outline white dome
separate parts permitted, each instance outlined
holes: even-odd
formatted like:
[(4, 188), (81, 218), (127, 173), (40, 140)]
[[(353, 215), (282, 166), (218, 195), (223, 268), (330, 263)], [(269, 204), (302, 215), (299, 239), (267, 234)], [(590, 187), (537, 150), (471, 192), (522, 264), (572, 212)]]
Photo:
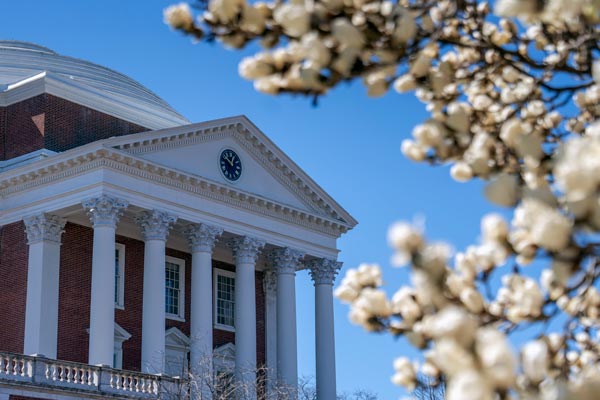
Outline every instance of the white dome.
[[(0, 41), (0, 95), (27, 84), (31, 81), (36, 81), (43, 78), (44, 82), (42, 91), (127, 120), (151, 129), (159, 129), (188, 124), (188, 120), (175, 111), (171, 106), (152, 92), (134, 80), (122, 74), (102, 66), (75, 58), (60, 55), (45, 47), (30, 43), (15, 41)], [(16, 102), (5, 99), (4, 104)]]

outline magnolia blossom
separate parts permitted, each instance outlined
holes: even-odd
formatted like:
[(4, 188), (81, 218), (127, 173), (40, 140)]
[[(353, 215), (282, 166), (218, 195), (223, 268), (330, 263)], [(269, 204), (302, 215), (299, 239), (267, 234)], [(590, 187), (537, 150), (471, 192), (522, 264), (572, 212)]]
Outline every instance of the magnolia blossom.
[[(458, 183), (482, 179), (485, 197), (511, 220), (510, 225), (497, 213), (483, 217), (479, 241), (455, 253), (445, 243), (428, 241), (422, 228), (399, 221), (387, 232), (394, 266), (407, 266), (410, 278), (388, 299), (379, 265), (368, 264), (349, 270), (334, 294), (350, 306), (349, 319), (366, 329), (405, 337), (411, 345), (424, 351), (419, 364), (403, 358), (397, 361), (393, 381), (412, 390), (421, 374), (447, 384), (447, 399), (595, 400), (600, 389), (600, 348), (597, 330), (600, 325), (600, 243), (600, 70), (599, 51), (600, 2), (596, 0), (498, 0), (494, 2), (441, 0), (437, 1), (299, 0), (281, 1), (209, 0), (196, 15), (184, 3), (165, 9), (165, 23), (198, 39), (213, 40), (235, 49), (257, 42), (263, 48), (240, 62), (239, 73), (259, 91), (271, 95), (290, 93), (318, 98), (345, 82), (360, 81), (369, 96), (383, 96), (392, 88), (399, 93), (413, 92), (430, 115), (410, 132), (398, 132), (401, 152), (412, 161), (449, 167), (450, 174)], [(562, 324), (567, 321), (562, 333), (546, 334), (547, 328)], [(522, 346), (522, 339), (511, 341), (514, 331), (531, 341)]]

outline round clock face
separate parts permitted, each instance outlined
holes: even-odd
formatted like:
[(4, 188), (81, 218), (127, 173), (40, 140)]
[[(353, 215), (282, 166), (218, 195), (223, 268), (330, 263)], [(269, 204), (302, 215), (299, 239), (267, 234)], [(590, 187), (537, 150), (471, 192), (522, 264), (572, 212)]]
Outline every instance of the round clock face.
[(242, 166), (241, 161), (239, 157), (232, 149), (226, 149), (221, 152), (219, 160), (219, 164), (221, 172), (225, 178), (231, 181), (235, 181), (239, 179), (241, 175), (242, 171)]

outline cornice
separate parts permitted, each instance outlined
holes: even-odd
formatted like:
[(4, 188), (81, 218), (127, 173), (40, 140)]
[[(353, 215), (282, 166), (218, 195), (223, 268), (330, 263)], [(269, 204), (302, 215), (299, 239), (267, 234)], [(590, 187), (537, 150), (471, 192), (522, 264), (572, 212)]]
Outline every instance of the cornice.
[(114, 147), (132, 154), (141, 154), (161, 151), (221, 139), (225, 137), (232, 136), (265, 168), (283, 185), (297, 196), (313, 211), (322, 213), (330, 218), (352, 227), (358, 224), (347, 212), (328, 195), (294, 163), (245, 117), (235, 117), (202, 124), (196, 124), (169, 130), (158, 131), (149, 134), (118, 138), (114, 142)]
[(187, 192), (240, 209), (296, 225), (318, 232), (337, 237), (349, 230), (351, 226), (336, 220), (317, 215), (246, 192), (194, 175), (171, 169), (114, 149), (88, 145), (78, 149), (69, 157), (65, 157), (69, 151), (26, 166), (5, 172), (0, 174), (0, 197), (4, 198), (13, 194), (51, 184), (100, 168), (109, 168), (133, 177)]

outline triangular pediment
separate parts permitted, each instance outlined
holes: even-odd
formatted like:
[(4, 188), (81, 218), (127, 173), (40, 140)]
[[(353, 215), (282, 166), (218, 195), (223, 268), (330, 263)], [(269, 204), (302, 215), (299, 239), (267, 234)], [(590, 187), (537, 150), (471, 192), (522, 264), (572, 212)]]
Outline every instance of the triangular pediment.
[[(138, 158), (175, 170), (198, 176), (234, 190), (255, 195), (295, 209), (326, 217), (350, 228), (357, 224), (353, 218), (256, 127), (244, 115), (213, 121), (150, 132), (135, 134), (108, 140), (105, 145), (133, 155)], [(233, 150), (240, 158), (242, 170), (240, 176), (236, 181), (229, 181), (221, 171), (220, 157), (223, 150)]]
[(172, 327), (165, 331), (165, 344), (167, 348), (181, 349), (184, 350), (189, 347), (190, 341), (188, 337), (176, 327)]

